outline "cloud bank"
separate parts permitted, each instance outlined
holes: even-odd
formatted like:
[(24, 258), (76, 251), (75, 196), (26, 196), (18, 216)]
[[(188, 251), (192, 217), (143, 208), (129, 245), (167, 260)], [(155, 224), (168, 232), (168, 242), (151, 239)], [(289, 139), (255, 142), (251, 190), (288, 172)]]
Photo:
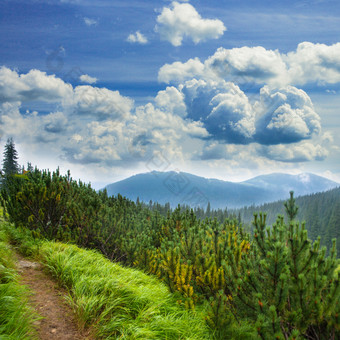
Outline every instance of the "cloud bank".
[(198, 58), (190, 59), (185, 63), (178, 62), (164, 65), (159, 71), (158, 78), (160, 82), (171, 83), (173, 82), (178, 83), (194, 78), (198, 78), (231, 81), (237, 84), (258, 84), (262, 85), (267, 84), (276, 87), (291, 85), (299, 86), (311, 83), (322, 84), (334, 84), (340, 82), (340, 42), (329, 46), (324, 44), (315, 44), (308, 42), (304, 42), (299, 44), (296, 50), (285, 54), (280, 53), (278, 50), (268, 50), (260, 46), (254, 47), (246, 47), (227, 49), (221, 47), (211, 56), (202, 63)]
[[(84, 74), (79, 79), (89, 84), (74, 87), (57, 77), (35, 69), (23, 74), (5, 67), (0, 67), (0, 133), (4, 138), (11, 136), (28, 150), (38, 150), (42, 154), (73, 164), (98, 166), (105, 168), (125, 168), (149, 163), (160, 164), (159, 158), (170, 160), (162, 163), (177, 162), (205, 162), (211, 166), (227, 166), (231, 168), (273, 166), (278, 163), (293, 164), (299, 162), (322, 161), (328, 156), (333, 144), (331, 135), (322, 131), (321, 118), (307, 93), (288, 82), (306, 84), (311, 82), (332, 84), (340, 81), (340, 60), (337, 53), (340, 44), (329, 46), (319, 44), (301, 43), (296, 51), (284, 54), (259, 47), (232, 49), (218, 49), (215, 54), (202, 63), (198, 58), (166, 65), (159, 70), (159, 79), (170, 84), (146, 104), (137, 106), (131, 98), (124, 96), (118, 91), (96, 87), (90, 84), (94, 79)], [(36, 102), (53, 103), (54, 109), (49, 112), (22, 110)], [(245, 89), (249, 84), (255, 87)]]

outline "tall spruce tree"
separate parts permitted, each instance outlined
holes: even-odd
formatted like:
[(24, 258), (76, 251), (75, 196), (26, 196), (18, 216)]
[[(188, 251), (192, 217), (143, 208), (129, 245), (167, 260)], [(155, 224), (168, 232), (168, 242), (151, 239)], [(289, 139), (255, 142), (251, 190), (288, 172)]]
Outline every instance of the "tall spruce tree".
[(3, 169), (2, 169), (5, 176), (13, 175), (14, 174), (18, 173), (20, 168), (18, 162), (18, 154), (15, 148), (15, 145), (12, 138), (8, 138), (3, 155), (4, 156), (3, 161)]
[(7, 182), (12, 175), (17, 174), (20, 170), (20, 168), (18, 162), (18, 154), (15, 148), (15, 145), (12, 138), (9, 138), (6, 143), (3, 155), (4, 156), (2, 166), (3, 164), (3, 166), (1, 174), (1, 188), (5, 188)]
[(299, 208), (296, 206), (294, 196), (294, 192), (292, 191), (290, 191), (290, 199), (285, 202), (284, 204), (285, 210), (290, 222), (292, 222), (295, 218), (297, 216), (298, 210)]

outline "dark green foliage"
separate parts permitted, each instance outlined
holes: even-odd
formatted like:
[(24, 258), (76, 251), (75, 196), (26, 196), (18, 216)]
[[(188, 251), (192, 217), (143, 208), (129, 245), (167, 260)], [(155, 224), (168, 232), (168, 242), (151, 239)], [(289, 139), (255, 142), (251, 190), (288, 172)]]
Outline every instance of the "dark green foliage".
[(15, 148), (14, 142), (13, 142), (12, 138), (11, 138), (7, 140), (7, 141), (3, 155), (2, 169), (1, 174), (1, 186), (2, 190), (7, 189), (10, 185), (11, 182), (15, 181), (14, 176), (14, 175), (19, 173), (20, 168), (18, 162), (18, 154)]
[(320, 244), (319, 240), (313, 244), (308, 239), (304, 224), (300, 225), (296, 222), (291, 222), (289, 226), (285, 225), (283, 217), (279, 217), (271, 229), (266, 226), (265, 215), (255, 215), (254, 224), (254, 238), (256, 246), (256, 250), (247, 260), (246, 268), (257, 268), (257, 270), (248, 269), (246, 276), (240, 282), (239, 302), (247, 307), (245, 316), (253, 318), (257, 326), (258, 334), (264, 339), (286, 339), (294, 334), (299, 335), (300, 338), (317, 339), (331, 339), (339, 335), (339, 315), (340, 307), (339, 303), (340, 293), (338, 275), (334, 275), (338, 264), (336, 257), (335, 241), (332, 249), (330, 257), (326, 257), (326, 248), (319, 250)]
[(2, 169), (5, 176), (6, 176), (12, 175), (18, 173), (20, 168), (18, 162), (18, 154), (15, 148), (15, 145), (12, 138), (11, 138), (7, 140), (7, 141), (3, 155), (3, 161), (2, 166), (3, 164), (3, 169)]
[(298, 211), (298, 207), (296, 206), (294, 196), (294, 192), (292, 191), (290, 191), (290, 199), (284, 203), (285, 210), (287, 215), (289, 219), (289, 221), (293, 221), (297, 215)]
[[(340, 187), (329, 191), (295, 198), (295, 202), (299, 208), (296, 218), (298, 220), (306, 222), (306, 228), (308, 231), (308, 237), (313, 241), (317, 240), (318, 236), (321, 236), (320, 245), (325, 246), (329, 249), (332, 247), (332, 239), (335, 238), (339, 239), (340, 223), (340, 216), (339, 212), (340, 200)], [(284, 202), (282, 201), (274, 202), (274, 203), (265, 204), (258, 207), (253, 206), (237, 210), (230, 211), (230, 213), (238, 214), (240, 211), (241, 217), (243, 222), (250, 225), (252, 221), (254, 211), (261, 211), (267, 213), (267, 224), (275, 224), (276, 218), (279, 214), (283, 215), (285, 213)], [(337, 254), (340, 255), (340, 242), (337, 242)]]
[[(320, 249), (320, 241), (312, 242), (308, 239), (305, 225), (295, 222), (297, 208), (292, 194), (286, 205), (290, 222), (287, 226), (281, 216), (272, 227), (267, 227), (265, 215), (254, 216), (254, 238), (240, 226), (240, 218), (228, 218), (222, 224), (218, 218), (229, 214), (226, 210), (215, 216), (219, 211), (197, 211), (203, 214), (208, 213), (212, 218), (199, 219), (193, 210), (185, 209), (179, 206), (173, 211), (152, 202), (147, 206), (139, 202), (135, 204), (120, 195), (108, 198), (106, 191), (97, 193), (89, 186), (73, 180), (69, 175), (63, 176), (57, 171), (53, 173), (36, 169), (18, 179), (4, 195), (4, 204), (10, 218), (17, 226), (29, 228), (35, 236), (72, 242), (84, 247), (98, 249), (109, 258), (130, 266), (135, 266), (155, 275), (167, 284), (172, 292), (178, 297), (178, 303), (192, 310), (203, 308), (206, 312), (206, 321), (218, 339), (257, 339), (285, 339), (292, 338), (326, 339), (339, 336), (339, 287), (338, 274), (334, 274), (339, 262), (336, 258), (335, 241), (329, 258), (324, 248)], [(335, 228), (339, 210), (332, 210), (330, 214)]]

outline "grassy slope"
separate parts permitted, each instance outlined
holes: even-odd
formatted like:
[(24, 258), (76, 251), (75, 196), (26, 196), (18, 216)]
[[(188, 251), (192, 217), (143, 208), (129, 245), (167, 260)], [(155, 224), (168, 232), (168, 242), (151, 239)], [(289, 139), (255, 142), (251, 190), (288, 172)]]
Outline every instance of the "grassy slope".
[(29, 292), (27, 288), (18, 283), (18, 276), (15, 270), (14, 254), (7, 243), (7, 238), (5, 233), (2, 229), (0, 224), (0, 340), (7, 340), (30, 339), (35, 338), (33, 328), (33, 322), (37, 317), (28, 305), (28, 296)]
[(78, 248), (77, 246), (51, 242), (37, 242), (21, 234), (9, 227), (8, 231), (12, 240), (17, 243), (26, 254), (39, 255), (40, 260), (54, 277), (70, 291), (68, 299), (78, 318), (80, 326), (93, 328), (98, 338), (105, 339), (208, 339), (213, 338), (207, 327), (202, 313), (198, 312), (186, 311), (177, 304), (175, 299), (166, 286), (154, 277), (145, 274), (137, 270), (123, 267), (106, 259), (97, 252)]

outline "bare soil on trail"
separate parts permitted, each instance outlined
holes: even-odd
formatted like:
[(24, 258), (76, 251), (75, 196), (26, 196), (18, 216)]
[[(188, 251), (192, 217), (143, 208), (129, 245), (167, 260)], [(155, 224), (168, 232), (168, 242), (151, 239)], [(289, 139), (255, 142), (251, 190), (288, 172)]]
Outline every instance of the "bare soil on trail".
[(77, 323), (72, 313), (72, 309), (67, 304), (64, 297), (67, 293), (56, 284), (43, 270), (42, 266), (38, 263), (30, 261), (17, 254), (18, 259), (17, 264), (18, 271), (21, 277), (21, 283), (29, 287), (32, 292), (30, 299), (32, 306), (43, 319), (36, 321), (35, 325), (38, 335), (38, 339), (45, 340), (91, 340), (95, 338), (90, 335), (90, 331), (80, 331), (77, 327)]

